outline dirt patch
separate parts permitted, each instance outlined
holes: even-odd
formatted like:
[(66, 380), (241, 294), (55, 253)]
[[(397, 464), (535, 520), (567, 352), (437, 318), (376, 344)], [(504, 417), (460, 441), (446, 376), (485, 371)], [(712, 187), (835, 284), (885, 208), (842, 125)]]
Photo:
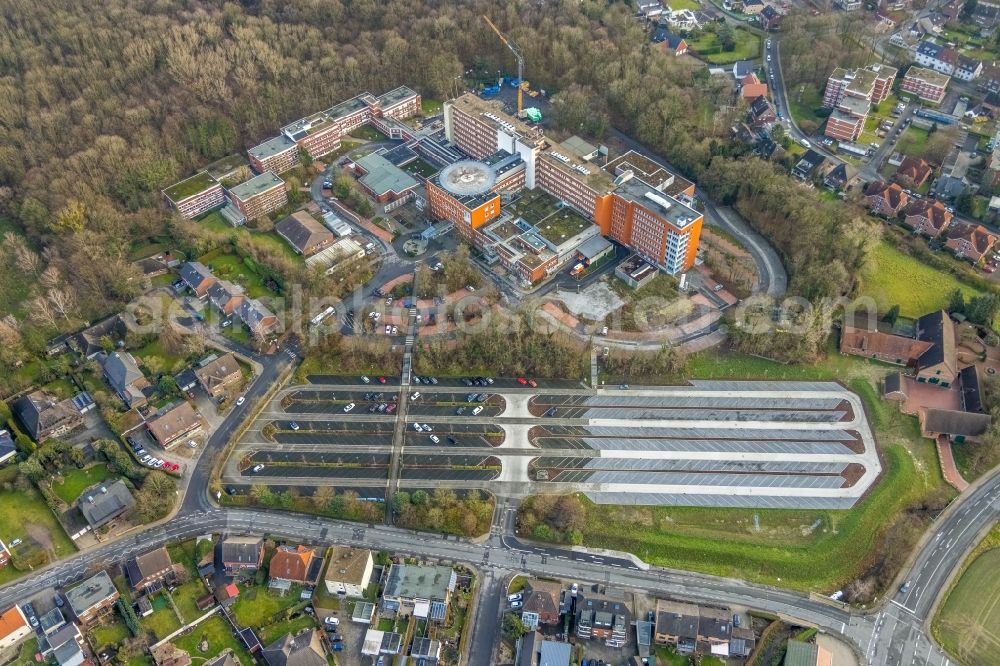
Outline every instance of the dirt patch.
[(865, 467), (859, 463), (850, 463), (841, 474), (845, 478), (845, 483), (843, 487), (852, 487), (861, 479), (865, 471)]
[(601, 280), (585, 288), (578, 293), (574, 292), (559, 290), (553, 294), (553, 299), (563, 302), (571, 313), (578, 317), (586, 318), (592, 321), (602, 321), (609, 315), (620, 309), (626, 303), (610, 287), (606, 281)]
[(54, 560), (57, 558), (53, 541), (48, 529), (38, 524), (28, 522), (24, 524), (25, 531), (29, 537), (39, 545), (47, 554), (50, 560)]

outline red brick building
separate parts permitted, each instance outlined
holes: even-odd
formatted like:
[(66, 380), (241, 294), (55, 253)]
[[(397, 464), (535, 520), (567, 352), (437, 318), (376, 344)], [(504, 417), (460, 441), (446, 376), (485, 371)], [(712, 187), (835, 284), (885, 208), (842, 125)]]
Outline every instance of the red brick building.
[(951, 223), (953, 216), (941, 202), (924, 198), (916, 201), (907, 206), (904, 210), (903, 224), (916, 232), (933, 237), (937, 237), (948, 228)]
[(910, 68), (904, 76), (900, 87), (902, 91), (914, 94), (921, 99), (935, 104), (940, 103), (944, 98), (950, 77), (933, 70), (914, 66)]
[(894, 217), (909, 203), (910, 198), (897, 183), (889, 183), (885, 181), (878, 181), (871, 184), (865, 192), (866, 205), (872, 213), (888, 217)]

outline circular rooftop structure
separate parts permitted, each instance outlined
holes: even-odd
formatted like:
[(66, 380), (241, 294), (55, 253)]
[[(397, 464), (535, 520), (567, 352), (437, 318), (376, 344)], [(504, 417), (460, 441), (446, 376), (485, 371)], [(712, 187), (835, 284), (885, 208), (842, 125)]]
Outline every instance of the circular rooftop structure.
[(457, 196), (473, 196), (489, 191), (494, 185), (496, 178), (494, 171), (485, 163), (472, 160), (464, 160), (449, 165), (442, 170), (439, 177), (439, 182), (444, 189)]

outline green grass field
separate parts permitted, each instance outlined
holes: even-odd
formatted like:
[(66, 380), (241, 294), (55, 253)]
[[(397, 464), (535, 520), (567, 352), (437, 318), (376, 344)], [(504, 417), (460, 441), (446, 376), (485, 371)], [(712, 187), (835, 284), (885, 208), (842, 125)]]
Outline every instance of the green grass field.
[(14, 659), (10, 662), (10, 666), (27, 666), (36, 664), (35, 656), (38, 652), (38, 639), (33, 637), (20, 645)]
[(108, 621), (94, 628), (89, 630), (89, 634), (98, 649), (111, 645), (116, 645), (130, 636), (129, 631), (116, 614), (109, 617), (114, 621)]
[(238, 622), (243, 626), (247, 626), (258, 629), (268, 623), (275, 614), (288, 608), (298, 603), (301, 586), (295, 585), (283, 596), (268, 592), (266, 588), (260, 587), (253, 587), (243, 590), (231, 609)]
[(63, 481), (59, 483), (53, 483), (52, 489), (58, 497), (68, 504), (71, 504), (78, 499), (83, 491), (90, 486), (106, 480), (110, 475), (106, 464), (98, 464), (84, 469), (70, 468), (62, 473)]
[(890, 243), (883, 241), (876, 246), (869, 262), (861, 276), (862, 281), (861, 294), (874, 298), (880, 310), (884, 311), (894, 304), (899, 304), (901, 315), (915, 317), (947, 305), (950, 293), (959, 288), (969, 297), (978, 294), (976, 290), (961, 283), (953, 276), (928, 266), (894, 248)]
[[(233, 635), (230, 625), (217, 613), (198, 625), (190, 632), (173, 640), (173, 644), (189, 653), (194, 663), (201, 663), (205, 660), (217, 656), (227, 648), (233, 649), (235, 655), (244, 666), (248, 666), (254, 663), (253, 658), (243, 647), (241, 642)], [(203, 637), (207, 639), (208, 648), (204, 653), (198, 649)]]
[(925, 153), (926, 145), (929, 135), (928, 131), (914, 126), (909, 126), (903, 133), (898, 140), (896, 150), (905, 155), (916, 157), (922, 157)]
[[(587, 508), (583, 542), (589, 546), (626, 550), (654, 564), (718, 575), (743, 578), (797, 589), (829, 593), (867, 569), (881, 556), (877, 549), (882, 532), (909, 506), (934, 492), (946, 492), (931, 441), (920, 438), (916, 418), (904, 416), (878, 397), (877, 383), (891, 366), (837, 354), (832, 340), (826, 358), (813, 366), (782, 365), (756, 357), (713, 351), (691, 355), (689, 369), (692, 377), (785, 380), (838, 380), (860, 395), (883, 452), (885, 471), (880, 481), (856, 507), (848, 511), (788, 510), (737, 510), (678, 507), (621, 507), (584, 503)], [(759, 518), (759, 529), (754, 526), (754, 514)]]
[(263, 281), (258, 274), (249, 267), (239, 255), (211, 252), (198, 259), (203, 263), (211, 267), (215, 275), (219, 278), (233, 282), (243, 287), (250, 298), (256, 298), (272, 295), (271, 291), (265, 287)]
[[(6, 544), (17, 538), (27, 539), (31, 536), (44, 549), (56, 558), (64, 557), (77, 550), (47, 505), (39, 492), (33, 489), (0, 493), (0, 536)], [(23, 574), (11, 566), (0, 569), (0, 584), (7, 583)]]
[(296, 634), (300, 631), (307, 628), (313, 628), (317, 626), (316, 621), (310, 616), (304, 614), (297, 618), (284, 621), (262, 627), (259, 633), (259, 637), (263, 645), (267, 645), (279, 639), (287, 634)]
[(935, 619), (935, 635), (950, 654), (968, 666), (988, 666), (995, 663), (1000, 648), (1000, 549), (992, 549), (981, 554), (973, 560), (949, 594)]
[(760, 56), (761, 48), (761, 38), (750, 30), (741, 27), (734, 30), (735, 40), (735, 48), (731, 51), (722, 51), (720, 42), (716, 33), (707, 31), (697, 39), (688, 40), (689, 47), (702, 59), (713, 64), (728, 64), (743, 60), (756, 58)]
[(172, 594), (174, 602), (185, 622), (190, 622), (205, 613), (197, 608), (197, 601), (206, 595), (208, 591), (201, 579), (196, 576), (193, 579), (186, 583), (177, 587)]
[(152, 602), (154, 611), (151, 615), (140, 619), (141, 626), (155, 635), (157, 640), (161, 640), (182, 626), (165, 596), (166, 593), (164, 589), (163, 593), (152, 598)]
[(673, 0), (668, 3), (671, 10), (676, 11), (686, 9), (694, 11), (701, 10), (702, 6), (701, 3), (696, 0)]

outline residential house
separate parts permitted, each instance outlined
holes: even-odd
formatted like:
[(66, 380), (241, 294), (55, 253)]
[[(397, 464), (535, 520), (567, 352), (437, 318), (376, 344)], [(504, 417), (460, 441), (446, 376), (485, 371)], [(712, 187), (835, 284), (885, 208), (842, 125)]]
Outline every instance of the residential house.
[(328, 666), (327, 657), (320, 632), (316, 629), (306, 629), (294, 636), (288, 634), (264, 648), (261, 655), (268, 666)]
[(227, 583), (229, 584), (220, 585), (216, 587), (214, 595), (218, 603), (225, 608), (228, 608), (234, 604), (238, 598), (240, 593), (238, 586), (234, 583)]
[(538, 617), (538, 623), (542, 625), (557, 625), (560, 621), (562, 609), (562, 602), (563, 590), (562, 585), (556, 582), (533, 580), (522, 592), (523, 604), (522, 608), (524, 613), (535, 613)]
[(188, 401), (181, 401), (177, 405), (147, 421), (146, 425), (148, 430), (160, 446), (168, 448), (176, 444), (185, 436), (192, 436), (200, 432), (204, 424), (202, 417)]
[(659, 16), (664, 13), (664, 8), (660, 0), (638, 0), (637, 7), (639, 16), (649, 18), (653, 18)]
[(125, 573), (130, 587), (138, 592), (152, 591), (159, 588), (166, 579), (173, 577), (173, 564), (166, 547), (161, 547), (130, 559), (125, 564)]
[(262, 564), (264, 553), (263, 540), (259, 537), (228, 537), (222, 541), (220, 552), (222, 566), (227, 574), (233, 574), (245, 571), (253, 571), (258, 569)]
[(834, 0), (834, 4), (839, 8), (844, 11), (855, 11), (861, 8), (862, 4), (861, 0)]
[(793, 168), (792, 172), (795, 177), (801, 180), (805, 180), (813, 178), (817, 173), (817, 171), (824, 162), (826, 158), (814, 150), (810, 149), (803, 155)]
[(274, 230), (291, 245), (294, 250), (300, 255), (307, 256), (314, 254), (324, 249), (333, 243), (334, 237), (333, 233), (317, 221), (307, 211), (298, 211), (286, 217), (275, 225)]
[(912, 202), (904, 210), (903, 224), (915, 232), (936, 238), (947, 229), (954, 217), (940, 201), (924, 198)]
[(954, 73), (955, 78), (964, 81), (971, 81), (977, 78), (982, 74), (984, 67), (983, 62), (963, 55), (959, 55), (956, 67)]
[(0, 466), (12, 460), (17, 455), (17, 448), (12, 436), (8, 430), (4, 429), (0, 429)]
[(906, 156), (894, 174), (894, 178), (905, 187), (912, 188), (918, 188), (927, 182), (933, 173), (933, 168), (923, 159), (910, 156)]
[(752, 16), (757, 16), (762, 12), (765, 6), (763, 0), (743, 0), (743, 13)]
[(8, 650), (33, 633), (23, 613), (18, 605), (14, 605), (6, 611), (0, 614), (0, 652)]
[(114, 351), (105, 357), (102, 363), (103, 374), (108, 383), (129, 408), (134, 408), (146, 404), (147, 398), (145, 392), (152, 387), (139, 368), (135, 358), (128, 351)]
[(730, 640), (732, 627), (730, 610), (703, 606), (699, 606), (699, 626), (698, 633), (699, 651), (724, 657), (728, 657), (728, 644)]
[(457, 582), (457, 574), (452, 568), (444, 566), (392, 564), (388, 573), (382, 599), (383, 607), (390, 610), (411, 610), (411, 614), (419, 618), (442, 621), (446, 618), (448, 602)]
[(740, 80), (740, 94), (743, 99), (749, 101), (761, 96), (766, 96), (768, 93), (768, 87), (766, 83), (762, 83), (758, 78), (755, 73), (750, 73)]
[(248, 665), (241, 665), (238, 659), (235, 657), (231, 648), (228, 648), (217, 657), (209, 660), (204, 663), (204, 666), (250, 666)]
[(193, 390), (198, 383), (198, 379), (192, 368), (186, 368), (175, 375), (174, 378), (179, 390), (187, 392)]
[(703, 18), (699, 17), (698, 13), (694, 12), (689, 9), (680, 9), (666, 12), (661, 22), (661, 25), (665, 22), (668, 27), (675, 31), (692, 31), (700, 29), (703, 24)]
[(768, 4), (764, 7), (759, 16), (762, 28), (767, 31), (775, 31), (779, 30), (784, 17), (784, 15), (775, 9), (773, 5)]
[(126, 337), (130, 329), (130, 320), (120, 314), (116, 314), (103, 320), (68, 338), (67, 345), (85, 358), (90, 359), (105, 351), (104, 345), (107, 340), (114, 346), (123, 346)]
[(766, 97), (760, 96), (750, 101), (747, 116), (748, 123), (755, 129), (760, 129), (769, 127), (777, 120), (776, 111), (774, 107)]
[(189, 666), (192, 662), (190, 654), (185, 650), (179, 648), (169, 641), (156, 644), (150, 648), (150, 653), (154, 666)]
[(22, 429), (39, 443), (51, 438), (60, 436), (69, 432), (83, 424), (83, 417), (71, 399), (59, 401), (53, 396), (38, 389), (20, 398), (13, 403), (12, 411), (22, 425)]
[(961, 370), (959, 374), (962, 397), (962, 403), (963, 411), (974, 413), (985, 413), (985, 409), (981, 397), (981, 389), (978, 370), (974, 364)]
[(223, 314), (230, 317), (235, 311), (237, 307), (247, 300), (243, 287), (225, 280), (220, 280), (211, 285), (208, 290), (208, 297), (212, 304)]
[(243, 379), (241, 368), (232, 353), (227, 353), (195, 369), (194, 372), (200, 384), (208, 394), (215, 398), (223, 395), (229, 390), (240, 386)]
[(109, 611), (120, 596), (118, 591), (107, 572), (102, 570), (96, 574), (65, 593), (66, 603), (79, 623), (85, 625)]
[(86, 659), (82, 649), (84, 641), (82, 633), (75, 623), (62, 624), (58, 630), (43, 637), (39, 642), (39, 649), (44, 656), (53, 657), (57, 666), (82, 666)]
[(784, 666), (833, 666), (833, 659), (832, 655), (829, 651), (815, 643), (807, 643), (791, 638), (788, 642), (784, 662)]
[(937, 44), (933, 42), (925, 40), (917, 46), (914, 57), (915, 62), (920, 65), (949, 76), (954, 74), (960, 57), (955, 49)]
[(589, 596), (578, 594), (576, 602), (577, 617), (576, 622), (577, 629), (576, 634), (578, 638), (603, 640), (609, 645), (624, 645), (628, 629), (631, 625), (631, 612), (623, 601), (608, 598), (597, 595)]
[(737, 61), (733, 66), (732, 73), (736, 81), (740, 81), (747, 75), (751, 73), (755, 70), (754, 64), (750, 61)]
[(330, 552), (330, 558), (324, 578), (327, 593), (344, 595), (353, 598), (360, 598), (364, 596), (364, 592), (370, 583), (374, 565), (371, 550), (338, 546), (334, 546)]
[(251, 333), (256, 336), (264, 337), (274, 332), (279, 326), (279, 321), (276, 315), (272, 312), (258, 299), (249, 299), (241, 303), (236, 310), (236, 314)]
[(997, 242), (997, 236), (993, 235), (984, 226), (964, 223), (953, 223), (948, 231), (945, 245), (959, 258), (969, 259), (974, 263), (981, 262)]
[(663, 27), (659, 27), (653, 32), (652, 41), (665, 49), (667, 53), (677, 56), (685, 54), (688, 50), (688, 44), (684, 38)]
[(269, 570), (269, 576), (272, 582), (278, 582), (295, 583), (315, 586), (322, 570), (323, 556), (316, 549), (301, 545), (296, 546), (280, 546), (272, 557)]
[(850, 190), (857, 177), (857, 169), (844, 162), (841, 162), (828, 172), (824, 179), (824, 185), (834, 191)]
[(841, 330), (840, 353), (862, 356), (905, 367), (921, 383), (928, 383), (946, 388), (952, 386), (958, 377), (957, 358), (954, 335), (954, 327), (946, 312), (942, 310), (924, 315), (917, 320), (914, 336), (910, 337), (845, 325)]
[(135, 504), (135, 500), (129, 490), (119, 478), (112, 481), (94, 485), (84, 490), (77, 500), (77, 505), (84, 518), (91, 529), (95, 530), (107, 524), (131, 510)]
[(694, 604), (663, 600), (657, 600), (655, 614), (654, 642), (660, 645), (669, 645), (674, 646), (679, 654), (692, 654), (697, 647), (700, 612), (698, 606)]
[(211, 286), (217, 282), (217, 279), (212, 273), (210, 269), (200, 262), (187, 262), (181, 267), (180, 274), (181, 279), (186, 286), (193, 291), (198, 298), (204, 298), (208, 295), (208, 291)]
[(410, 648), (410, 657), (418, 664), (422, 664), (426, 666), (431, 666), (438, 663), (440, 659), (441, 647), (441, 642), (425, 637), (417, 637), (413, 639)]

